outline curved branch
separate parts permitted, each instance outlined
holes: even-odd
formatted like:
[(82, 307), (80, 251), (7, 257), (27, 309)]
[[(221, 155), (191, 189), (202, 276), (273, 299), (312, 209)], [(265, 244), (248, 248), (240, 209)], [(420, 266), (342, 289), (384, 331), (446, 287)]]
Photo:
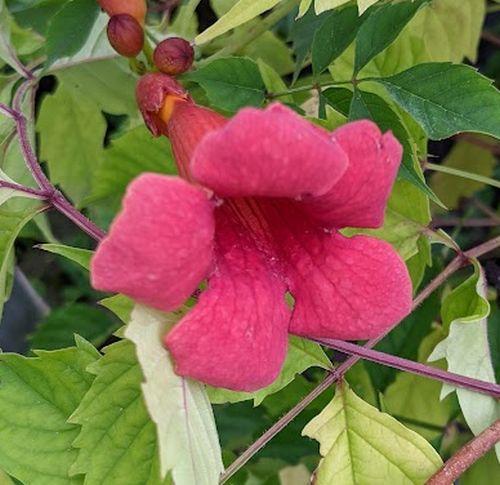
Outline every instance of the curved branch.
[(445, 463), (442, 468), (431, 477), (426, 483), (426, 485), (447, 485), (451, 484), (457, 479), (480, 458), (486, 454), (493, 446), (500, 441), (500, 420), (498, 420), (489, 427), (470, 441)]

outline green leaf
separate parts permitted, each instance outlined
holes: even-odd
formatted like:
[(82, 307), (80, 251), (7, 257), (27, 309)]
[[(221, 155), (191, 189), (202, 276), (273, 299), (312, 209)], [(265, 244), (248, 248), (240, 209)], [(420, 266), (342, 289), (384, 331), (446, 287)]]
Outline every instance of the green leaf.
[(416, 13), (428, 0), (408, 0), (400, 3), (389, 3), (382, 6), (372, 13), (362, 24), (359, 29), (356, 39), (356, 46), (354, 68), (355, 75), (372, 59), (390, 45), (397, 37), (408, 22), (413, 18)]
[(104, 59), (117, 57), (117, 53), (113, 49), (109, 43), (106, 31), (106, 27), (110, 17), (105, 12), (100, 12), (97, 17), (86, 40), (81, 48), (75, 53), (69, 56), (57, 60), (51, 65), (47, 67), (47, 73), (55, 73), (61, 70), (81, 64), (88, 63), (95, 61), (100, 61)]
[(169, 142), (165, 137), (153, 138), (147, 129), (143, 125), (124, 132), (120, 137), (113, 139), (110, 145), (104, 150), (102, 162), (95, 174), (93, 184), (93, 189), (90, 199), (95, 200), (113, 196), (120, 198), (124, 195), (126, 188), (131, 181), (143, 172), (152, 172), (170, 174), (175, 174), (176, 170)]
[(379, 411), (359, 398), (354, 392), (349, 389), (345, 382), (337, 386), (335, 397), (327, 407), (305, 427), (302, 433), (320, 442), (320, 452), (323, 457), (316, 472), (316, 485), (330, 485), (334, 483), (355, 483), (360, 485), (377, 483), (424, 483), (442, 464), (441, 458), (428, 442), (416, 433), (406, 428), (392, 417)]
[(500, 137), (500, 125), (497, 121), (500, 117), (500, 96), (497, 90), (488, 79), (469, 66), (446, 63), (428, 63), (418, 65), (396, 75), (376, 80), (386, 88), (390, 96), (418, 121), (431, 139), (441, 139), (449, 137), (457, 133), (467, 131), (489, 134), (496, 137)]
[(68, 246), (60, 244), (50, 243), (38, 245), (39, 248), (52, 253), (60, 255), (75, 262), (85, 269), (89, 270), (90, 265), (90, 261), (93, 254), (93, 251), (85, 249)]
[(98, 61), (88, 62), (56, 71), (56, 75), (59, 82), (72, 96), (78, 99), (84, 98), (89, 101), (93, 102), (97, 108), (109, 114), (119, 115), (123, 114), (138, 115), (138, 109), (135, 94), (136, 77), (131, 72), (127, 61), (123, 59), (109, 59)]
[[(286, 85), (280, 75), (271, 67), (262, 60), (259, 59), (257, 62), (259, 69), (261, 75), (265, 86), (269, 93), (275, 93), (284, 92), (288, 90)], [(280, 96), (280, 100), (285, 103), (293, 103), (293, 99), (292, 95), (284, 95)]]
[(311, 51), (312, 46), (316, 33), (321, 26), (328, 15), (329, 14), (316, 15), (313, 9), (309, 9), (305, 15), (295, 21), (292, 26), (290, 34), (290, 37), (293, 43), (293, 47), (296, 57), (296, 66), (293, 79), (295, 83), (307, 57)]
[(195, 38), (196, 44), (201, 45), (258, 16), (278, 4), (282, 0), (239, 0), (231, 9), (216, 22)]
[(12, 19), (5, 4), (5, 0), (0, 0), (0, 59), (7, 63), (16, 70), (19, 74), (24, 75), (24, 73), (11, 40), (12, 32)]
[(15, 482), (5, 473), (1, 470), (0, 471), (0, 485), (15, 485)]
[(118, 327), (115, 321), (109, 318), (105, 311), (90, 306), (86, 304), (74, 303), (69, 305), (58, 308), (54, 310), (38, 324), (34, 332), (29, 339), (31, 348), (36, 349), (52, 350), (70, 346), (74, 339), (74, 335), (77, 334), (88, 340), (91, 344), (97, 347), (101, 346)]
[(287, 356), (280, 374), (277, 378), (271, 385), (252, 393), (231, 391), (220, 388), (208, 388), (209, 397), (211, 402), (218, 404), (229, 402), (231, 403), (253, 399), (255, 406), (259, 406), (266, 397), (282, 389), (295, 379), (296, 375), (302, 373), (307, 369), (314, 366), (320, 367), (326, 369), (330, 369), (331, 365), (330, 361), (319, 345), (310, 341), (293, 336), (289, 338), (289, 344)]
[(50, 485), (74, 483), (82, 483), (81, 479), (70, 479), (68, 471), (78, 452), (71, 446), (79, 431), (78, 426), (68, 423), (67, 419), (75, 409), (91, 385), (92, 376), (86, 372), (87, 366), (98, 359), (99, 355), (95, 349), (81, 338), (76, 338), (76, 347), (55, 351), (38, 351), (36, 357), (28, 358), (14, 354), (0, 354), (0, 467), (26, 485)]
[(47, 64), (52, 64), (58, 59), (72, 55), (79, 51), (87, 39), (98, 14), (99, 10), (98, 4), (93, 0), (70, 0), (55, 14), (50, 23), (48, 28), (46, 45), (47, 57)]
[[(429, 62), (461, 62), (464, 56), (470, 56), (471, 52), (474, 56), (479, 42), (482, 25), (484, 20), (485, 2), (474, 0), (435, 0), (421, 8), (393, 43), (386, 49), (380, 53), (361, 70), (361, 77), (375, 76), (380, 77), (389, 76), (407, 69), (417, 64)], [(355, 48), (351, 45), (344, 54), (337, 59), (331, 68), (331, 72), (335, 80), (351, 79), (353, 74)]]
[[(493, 171), (497, 163), (496, 159), (491, 151), (475, 144), (469, 143), (466, 141), (458, 140), (441, 164), (447, 167), (469, 171), (475, 174), (491, 177), (493, 176)], [(485, 187), (485, 184), (477, 181), (449, 175), (445, 173), (434, 173), (430, 180), (430, 184), (433, 190), (449, 209), (457, 209), (461, 199), (470, 197), (476, 192)]]
[(124, 340), (107, 347), (102, 358), (89, 367), (88, 371), (96, 376), (91, 386), (70, 418), (68, 422), (80, 425), (80, 433), (72, 445), (78, 449), (78, 455), (70, 471), (71, 475), (86, 474), (85, 481), (90, 484), (104, 483), (114, 485), (128, 483), (154, 485), (162, 483), (160, 479), (157, 442), (154, 423), (150, 419), (142, 398), (141, 387), (142, 373), (137, 361), (133, 344)]
[(106, 298), (98, 302), (100, 304), (114, 313), (121, 320), (125, 323), (129, 322), (132, 311), (135, 304), (133, 300), (121, 294), (118, 294), (111, 297)]
[(139, 305), (133, 309), (130, 322), (125, 331), (125, 336), (134, 342), (145, 381), (142, 385), (144, 399), (151, 418), (156, 423), (160, 455), (160, 465), (162, 477), (170, 470), (176, 485), (210, 485), (218, 482), (219, 475), (223, 470), (220, 447), (212, 409), (203, 385), (194, 381), (190, 381), (176, 375), (172, 361), (162, 342), (162, 337), (179, 318), (177, 314), (164, 314)]
[(218, 59), (190, 74), (187, 78), (200, 84), (206, 92), (211, 103), (216, 107), (229, 111), (236, 111), (242, 107), (247, 106), (260, 106), (263, 102), (265, 98), (265, 86), (257, 65), (255, 62), (247, 58), (229, 57), (231, 58)]
[[(487, 318), (490, 312), (490, 306), (486, 298), (487, 285), (483, 270), (477, 260), (473, 260), (474, 274), (462, 284), (449, 293), (443, 302), (441, 314), (443, 323), (449, 330), (448, 337), (438, 344), (430, 356), (430, 361), (446, 358), (448, 366), (448, 371), (461, 375), (489, 382), (495, 382), (495, 377), (488, 340)], [(473, 433), (477, 435), (500, 417), (500, 405), (493, 397), (464, 389), (443, 385), (441, 395), (442, 399), (451, 392), (456, 391), (460, 406), (466, 421)], [(500, 443), (496, 447), (497, 455), (500, 459)]]
[(61, 85), (54, 94), (46, 97), (42, 104), (37, 126), (40, 136), (40, 157), (48, 162), (51, 181), (60, 185), (70, 196), (74, 202), (78, 203), (89, 193), (92, 175), (99, 165), (106, 128), (106, 124), (102, 113), (95, 109), (95, 105), (87, 98), (74, 96)]
[(426, 55), (426, 60), (440, 62), (446, 61), (461, 62), (465, 56), (475, 63), (477, 55), (477, 50), (486, 11), (485, 2), (474, 0), (462, 0), (458, 2), (454, 0), (434, 0), (429, 5), (419, 11), (407, 29), (408, 36), (419, 40), (423, 45)]
[(179, 36), (185, 38), (191, 38), (195, 36), (198, 30), (198, 23), (196, 14), (196, 10), (201, 0), (186, 0), (180, 4), (170, 27), (171, 32), (175, 32)]
[[(3, 187), (0, 186), (0, 206), (11, 198), (16, 197), (37, 198), (29, 194), (15, 189)], [(3, 181), (11, 183), (16, 183), (9, 177), (0, 169), (0, 181)]]
[[(264, 61), (271, 67), (277, 71), (279, 75), (287, 75), (293, 71), (295, 64), (292, 58), (291, 50), (284, 41), (271, 31), (267, 31), (260, 36), (242, 50), (242, 56), (246, 56), (258, 62), (260, 60)], [(261, 21), (259, 18), (255, 23), (256, 27)]]
[(33, 207), (24, 211), (16, 212), (10, 211), (0, 208), (0, 319), (2, 314), (4, 305), (8, 298), (8, 274), (10, 266), (12, 262), (14, 244), (17, 237), (22, 228), (39, 212), (39, 208)]
[(349, 6), (343, 9), (334, 11), (328, 14), (319, 28), (314, 35), (312, 46), (312, 64), (314, 73), (319, 74), (325, 70), (330, 64), (334, 60), (341, 55), (344, 50), (353, 42), (361, 23), (356, 6)]

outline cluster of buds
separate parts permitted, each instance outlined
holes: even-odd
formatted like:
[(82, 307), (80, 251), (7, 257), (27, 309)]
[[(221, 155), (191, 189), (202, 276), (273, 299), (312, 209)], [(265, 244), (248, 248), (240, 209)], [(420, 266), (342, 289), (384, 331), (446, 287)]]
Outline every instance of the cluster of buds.
[[(130, 58), (136, 57), (142, 50), (144, 46), (144, 32), (143, 27), (147, 9), (145, 0), (98, 0), (100, 5), (110, 16), (107, 29), (107, 33), (110, 44), (120, 55)], [(178, 37), (171, 37), (160, 42), (153, 53), (153, 61), (158, 70), (171, 76), (175, 76), (185, 72), (192, 66), (194, 55), (194, 50), (188, 41)]]

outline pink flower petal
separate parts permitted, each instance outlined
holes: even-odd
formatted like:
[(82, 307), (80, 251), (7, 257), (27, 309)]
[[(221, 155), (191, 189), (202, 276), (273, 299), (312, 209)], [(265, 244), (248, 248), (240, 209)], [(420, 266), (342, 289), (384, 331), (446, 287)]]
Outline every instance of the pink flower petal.
[(296, 300), (290, 328), (291, 333), (307, 337), (344, 339), (349, 340), (375, 338), (410, 313), (412, 297), (412, 285), (405, 265), (393, 248), (386, 242), (365, 236), (346, 238), (337, 233), (329, 234), (311, 231), (306, 234), (297, 235), (294, 243), (287, 242), (287, 249), (289, 260), (288, 274), (290, 283), (290, 291)]
[(253, 391), (272, 383), (278, 375), (285, 357), (287, 346), (287, 335), (290, 312), (284, 301), (285, 286), (270, 270), (262, 255), (256, 248), (252, 239), (222, 213), (217, 222), (217, 258), (216, 269), (209, 279), (208, 289), (202, 294), (198, 303), (166, 336), (165, 343), (174, 358), (177, 374), (196, 379), (211, 385), (241, 391)]
[(143, 174), (130, 184), (123, 202), (123, 210), (113, 223), (109, 234), (100, 245), (92, 261), (92, 284), (98, 290), (122, 293), (144, 304), (166, 311), (179, 307), (197, 287), (212, 265), (214, 228), (213, 209), (204, 192), (179, 178), (153, 174)]
[(304, 203), (310, 215), (325, 225), (338, 228), (349, 227), (376, 228), (383, 224), (384, 212), (402, 157), (402, 147), (391, 133), (382, 134), (378, 128), (372, 121), (363, 120), (346, 124), (333, 132), (333, 137), (347, 154), (349, 162), (347, 170), (337, 183), (325, 194)]
[(194, 154), (191, 169), (194, 177), (201, 183), (212, 189), (220, 196), (249, 196), (298, 197), (308, 194), (321, 195), (330, 189), (346, 170), (347, 160), (344, 152), (335, 139), (330, 139), (326, 132), (306, 121), (290, 109), (278, 104), (274, 104), (264, 110), (249, 108), (243, 109), (222, 128), (206, 136), (199, 144)]

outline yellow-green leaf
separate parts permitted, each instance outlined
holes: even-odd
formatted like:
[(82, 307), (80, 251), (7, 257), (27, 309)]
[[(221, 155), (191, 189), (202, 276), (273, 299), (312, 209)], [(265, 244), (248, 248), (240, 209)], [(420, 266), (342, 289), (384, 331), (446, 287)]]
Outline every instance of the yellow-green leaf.
[(241, 0), (236, 4), (230, 10), (211, 26), (195, 38), (195, 42), (199, 45), (205, 43), (254, 18), (278, 4), (282, 0)]
[[(495, 156), (488, 150), (480, 146), (464, 141), (458, 141), (442, 163), (444, 166), (467, 171), (480, 175), (491, 177), (497, 162)], [(443, 173), (436, 173), (431, 176), (430, 183), (431, 187), (437, 195), (449, 209), (453, 209), (457, 208), (461, 198), (470, 197), (477, 191), (483, 188), (486, 184), (480, 182)]]
[(337, 386), (335, 397), (327, 407), (304, 428), (302, 434), (317, 440), (320, 444), (320, 452), (323, 457), (316, 472), (316, 485), (371, 485), (375, 483), (394, 484), (423, 484), (442, 464), (442, 460), (432, 446), (421, 436), (405, 427), (395, 419), (363, 401), (345, 383)]
[(220, 447), (212, 409), (203, 385), (183, 378), (175, 374), (173, 363), (167, 351), (162, 344), (162, 338), (166, 331), (179, 319), (177, 314), (166, 314), (138, 305), (133, 310), (130, 322), (125, 331), (125, 336), (134, 342), (139, 362), (143, 372), (145, 381), (142, 385), (144, 399), (151, 418), (156, 423), (160, 455), (161, 477), (165, 476), (168, 471), (172, 472), (173, 479), (176, 485), (212, 485), (218, 483), (218, 478), (223, 469)]
[[(477, 260), (473, 260), (474, 274), (454, 290), (444, 299), (441, 313), (443, 324), (450, 329), (448, 337), (439, 343), (429, 357), (430, 361), (446, 358), (448, 366), (448, 371), (461, 375), (494, 383), (495, 376), (491, 358), (491, 351), (488, 340), (487, 319), (490, 313), (490, 305), (486, 298), (487, 284), (484, 272)], [(461, 388), (454, 388), (444, 383), (441, 393), (441, 399), (456, 390), (460, 406), (466, 421), (474, 434), (478, 434), (495, 421), (500, 418), (500, 405), (497, 400), (490, 396)], [(500, 459), (500, 443), (496, 447), (497, 455)]]

